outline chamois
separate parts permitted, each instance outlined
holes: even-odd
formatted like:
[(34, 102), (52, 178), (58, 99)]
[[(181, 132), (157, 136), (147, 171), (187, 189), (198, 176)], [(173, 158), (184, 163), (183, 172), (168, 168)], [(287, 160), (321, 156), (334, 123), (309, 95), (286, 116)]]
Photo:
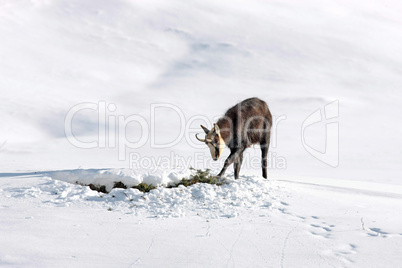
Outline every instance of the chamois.
[(220, 156), (225, 145), (230, 149), (230, 155), (225, 161), (224, 165), (217, 177), (222, 177), (230, 164), (234, 163), (234, 177), (238, 180), (240, 168), (243, 160), (243, 154), (244, 150), (254, 144), (260, 144), (262, 155), (262, 176), (267, 179), (267, 157), (270, 141), (270, 132), (272, 124), (272, 116), (266, 103), (258, 98), (249, 98), (237, 104), (228, 110), (223, 117), (216, 122), (211, 130), (201, 125), (206, 135), (205, 139), (200, 139), (196, 133), (196, 138), (200, 141), (206, 143), (210, 150), (212, 158), (216, 161)]

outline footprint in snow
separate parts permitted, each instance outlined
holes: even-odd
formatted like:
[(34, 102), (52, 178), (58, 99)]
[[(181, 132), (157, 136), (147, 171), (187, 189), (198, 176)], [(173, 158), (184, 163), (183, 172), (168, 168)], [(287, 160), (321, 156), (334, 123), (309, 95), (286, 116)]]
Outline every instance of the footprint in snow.
[(384, 237), (388, 237), (389, 233), (381, 230), (380, 228), (370, 228), (368, 229), (372, 232), (367, 234), (369, 235), (367, 236), (375, 237), (380, 236), (386, 238)]
[(345, 262), (346, 263), (354, 263), (354, 261), (352, 259), (353, 255), (357, 253), (357, 246), (353, 244), (343, 244), (345, 245), (341, 245), (333, 250), (332, 249), (332, 254), (341, 258), (341, 260)]
[(331, 232), (333, 230), (327, 227), (314, 224), (311, 224), (311, 226), (316, 228), (320, 228), (328, 232)]

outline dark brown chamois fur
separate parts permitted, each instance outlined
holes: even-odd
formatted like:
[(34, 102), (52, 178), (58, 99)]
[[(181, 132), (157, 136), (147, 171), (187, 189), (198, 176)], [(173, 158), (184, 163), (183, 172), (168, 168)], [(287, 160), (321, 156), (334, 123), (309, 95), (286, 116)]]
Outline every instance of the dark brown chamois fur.
[(240, 169), (243, 159), (243, 154), (244, 150), (254, 144), (260, 144), (262, 155), (262, 176), (267, 179), (267, 157), (270, 141), (270, 132), (272, 124), (272, 116), (266, 103), (258, 98), (249, 98), (239, 103), (228, 110), (223, 117), (216, 122), (220, 129), (220, 133), (222, 138), (231, 151), (229, 156), (225, 161), (224, 165), (218, 176), (222, 176), (230, 164), (234, 163), (234, 173), (235, 179), (238, 179)]

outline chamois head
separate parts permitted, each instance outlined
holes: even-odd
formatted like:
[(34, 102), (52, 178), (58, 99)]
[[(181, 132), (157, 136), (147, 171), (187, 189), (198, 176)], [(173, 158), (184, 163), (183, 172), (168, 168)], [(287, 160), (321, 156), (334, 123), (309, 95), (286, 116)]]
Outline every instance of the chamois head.
[(206, 143), (210, 150), (211, 155), (213, 159), (213, 160), (217, 161), (220, 156), (225, 146), (225, 143), (221, 136), (220, 130), (217, 124), (214, 124), (214, 127), (210, 130), (209, 130), (205, 127), (202, 124), (201, 127), (204, 131), (206, 135), (205, 139), (202, 139), (198, 138), (198, 134), (196, 134), (196, 138), (200, 141)]

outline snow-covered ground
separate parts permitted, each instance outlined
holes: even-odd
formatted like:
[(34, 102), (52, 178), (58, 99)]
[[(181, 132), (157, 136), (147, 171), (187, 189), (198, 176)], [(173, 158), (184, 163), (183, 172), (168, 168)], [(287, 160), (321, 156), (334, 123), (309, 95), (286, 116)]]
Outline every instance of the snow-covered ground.
[[(0, 2), (0, 90), (1, 94), (0, 119), (0, 266), (47, 267), (136, 267), (333, 267), (401, 267), (402, 229), (402, 179), (400, 173), (402, 158), (402, 129), (399, 125), (402, 99), (402, 31), (402, 4), (397, 1), (160, 1), (21, 0)], [(190, 175), (189, 168), (211, 168), (215, 174), (222, 165), (228, 151), (215, 163), (210, 158), (208, 148), (193, 137), (200, 132), (199, 123), (209, 126), (231, 106), (242, 100), (255, 95), (267, 102), (274, 116), (268, 181), (261, 177), (259, 147), (247, 149), (240, 180), (233, 180), (232, 166), (228, 170), (226, 183), (221, 186), (199, 184), (171, 189), (160, 187), (145, 194), (135, 189), (114, 189), (107, 195), (76, 184), (105, 184), (109, 190), (116, 180), (132, 186), (142, 182), (163, 186)]]
[(29, 174), (18, 176), (9, 174), (10, 177), (1, 179), (0, 201), (2, 242), (0, 246), (0, 265), (52, 267), (56, 266), (107, 267), (133, 267), (137, 266), (152, 267), (302, 267), (399, 267), (402, 261), (400, 250), (402, 246), (401, 220), (398, 213), (402, 208), (402, 187), (386, 187), (382, 184), (346, 183), (340, 185), (333, 181), (323, 179), (302, 183), (289, 180), (265, 180), (260, 177), (245, 177), (222, 186), (199, 184), (188, 187), (167, 189), (159, 188), (145, 194), (135, 189), (115, 189), (108, 194), (101, 194), (84, 187), (52, 179), (41, 174)]

